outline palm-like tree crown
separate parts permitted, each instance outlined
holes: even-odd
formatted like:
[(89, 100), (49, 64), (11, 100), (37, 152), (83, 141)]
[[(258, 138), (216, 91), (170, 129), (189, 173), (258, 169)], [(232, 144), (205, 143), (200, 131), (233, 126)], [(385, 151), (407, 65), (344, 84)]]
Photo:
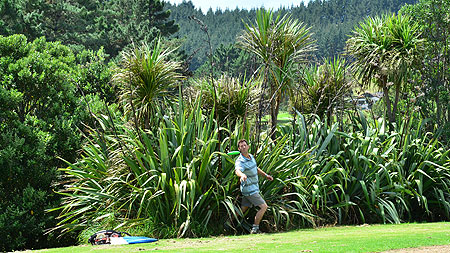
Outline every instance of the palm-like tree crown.
[[(353, 68), (358, 78), (365, 84), (369, 84), (374, 80), (384, 92), (387, 113), (391, 122), (395, 121), (396, 108), (400, 91), (411, 71), (419, 61), (418, 60), (423, 51), (423, 41), (420, 37), (419, 26), (411, 20), (410, 16), (392, 14), (381, 17), (368, 18), (356, 27), (351, 38), (347, 39), (347, 54), (352, 55), (355, 59)], [(394, 85), (396, 94), (392, 109), (388, 92), (390, 88), (389, 82)]]
[(152, 49), (144, 43), (141, 47), (134, 47), (130, 50), (122, 53), (121, 67), (114, 76), (113, 80), (121, 86), (121, 93), (120, 98), (124, 106), (127, 113), (135, 111), (141, 124), (144, 123), (144, 127), (148, 128), (150, 119), (161, 107), (163, 103), (171, 100), (174, 88), (179, 80), (182, 79), (182, 75), (178, 72), (181, 68), (181, 63), (169, 60), (168, 57), (174, 51), (169, 49), (163, 50), (159, 39)]
[(270, 105), (272, 126), (271, 137), (276, 129), (277, 116), (282, 95), (294, 89), (291, 73), (295, 65), (303, 62), (309, 53), (315, 49), (311, 36), (310, 29), (298, 21), (293, 19), (288, 14), (282, 17), (279, 15), (274, 18), (272, 10), (259, 9), (256, 14), (256, 24), (245, 24), (245, 29), (242, 35), (238, 39), (238, 45), (244, 49), (257, 55), (264, 63), (260, 71), (264, 81), (269, 84), (269, 101)]

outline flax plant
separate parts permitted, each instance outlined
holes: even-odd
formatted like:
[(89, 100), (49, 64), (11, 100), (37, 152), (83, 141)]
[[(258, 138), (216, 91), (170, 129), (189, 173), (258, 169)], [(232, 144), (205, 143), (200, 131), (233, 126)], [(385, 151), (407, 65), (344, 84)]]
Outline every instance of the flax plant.
[(342, 99), (349, 94), (352, 83), (348, 73), (350, 72), (345, 59), (338, 57), (331, 59), (325, 59), (323, 64), (319, 66), (313, 66), (306, 69), (302, 78), (304, 83), (291, 99), (292, 103), (294, 109), (303, 113), (312, 113), (317, 115), (321, 118), (325, 118), (331, 123), (331, 116), (339, 107), (343, 110), (342, 103)]
[[(67, 181), (61, 194), (65, 195), (64, 203), (53, 211), (60, 211), (58, 228), (64, 232), (94, 227), (124, 229), (135, 227), (148, 227), (148, 235), (159, 237), (167, 237), (198, 236), (223, 233), (221, 229), (226, 216), (239, 217), (243, 214), (239, 210), (239, 184), (234, 172), (234, 160), (226, 154), (220, 147), (235, 146), (240, 138), (250, 138), (250, 130), (241, 131), (241, 120), (233, 130), (223, 128), (219, 130), (229, 132), (219, 147), (218, 134), (219, 129), (214, 118), (214, 110), (204, 114), (199, 100), (193, 109), (185, 110), (182, 102), (172, 109), (175, 113), (163, 118), (156, 133), (145, 131), (136, 132), (134, 128), (125, 123), (126, 119), (105, 116), (97, 117), (103, 129), (102, 133), (92, 135), (83, 150), (83, 156), (78, 162), (61, 169), (65, 174)], [(255, 155), (261, 167), (278, 177), (275, 182), (261, 184), (271, 207), (271, 215), (267, 216), (271, 223), (276, 225), (267, 229), (278, 230), (301, 223), (307, 224), (312, 217), (308, 205), (296, 194), (288, 190), (293, 188), (290, 182), (292, 177), (296, 177), (297, 171), (308, 164), (307, 152), (302, 154), (286, 153), (285, 144), (288, 138), (286, 135), (276, 145), (268, 141), (263, 149), (255, 151)]]
[[(307, 166), (299, 172), (301, 176), (293, 183), (305, 202), (310, 203), (316, 225), (325, 224), (397, 223), (408, 221), (435, 220), (447, 220), (449, 216), (450, 193), (449, 188), (450, 179), (449, 152), (430, 133), (424, 132), (424, 123), (419, 125), (415, 128), (405, 122), (395, 131), (388, 131), (386, 127), (387, 123), (383, 118), (373, 122), (367, 121), (363, 114), (358, 115), (350, 117), (349, 132), (338, 132), (336, 123), (330, 127), (318, 120), (306, 127), (303, 115), (299, 115), (298, 126), (295, 130), (300, 137), (291, 146), (299, 152), (313, 146), (311, 166)], [(286, 125), (281, 132), (286, 134), (294, 130)], [(403, 131), (408, 135), (402, 137)], [(402, 130), (407, 127), (407, 131)]]

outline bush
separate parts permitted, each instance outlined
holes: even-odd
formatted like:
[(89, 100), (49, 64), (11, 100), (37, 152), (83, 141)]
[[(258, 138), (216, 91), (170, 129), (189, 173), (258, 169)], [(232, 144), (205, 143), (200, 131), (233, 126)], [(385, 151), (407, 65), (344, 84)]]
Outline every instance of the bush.
[(55, 225), (53, 217), (44, 211), (59, 204), (60, 196), (54, 193), (54, 184), (58, 179), (57, 168), (64, 165), (60, 158), (70, 161), (74, 161), (81, 144), (82, 136), (78, 129), (89, 116), (84, 101), (78, 91), (76, 83), (82, 88), (88, 82), (78, 77), (84, 73), (76, 61), (75, 55), (66, 47), (57, 42), (51, 43), (42, 38), (29, 43), (22, 34), (6, 37), (0, 37), (0, 165), (1, 172), (0, 181), (0, 230), (6, 238), (0, 241), (0, 251), (5, 251), (56, 246), (66, 242), (44, 234), (47, 229)]
[(441, 221), (450, 219), (450, 175), (449, 150), (424, 128), (426, 121), (417, 121), (413, 119), (404, 122), (391, 131), (387, 130), (387, 122), (381, 118), (375, 121), (368, 121), (360, 112), (359, 117), (351, 116), (348, 120), (345, 132), (340, 132), (336, 123), (330, 127), (317, 119), (307, 126), (301, 114), (293, 131), (290, 126), (284, 126), (282, 132), (291, 134), (293, 142), (288, 145), (299, 151), (313, 147), (313, 165), (300, 172), (303, 177), (295, 181), (298, 193), (315, 208), (313, 213), (318, 217), (317, 224), (397, 223), (404, 222)]

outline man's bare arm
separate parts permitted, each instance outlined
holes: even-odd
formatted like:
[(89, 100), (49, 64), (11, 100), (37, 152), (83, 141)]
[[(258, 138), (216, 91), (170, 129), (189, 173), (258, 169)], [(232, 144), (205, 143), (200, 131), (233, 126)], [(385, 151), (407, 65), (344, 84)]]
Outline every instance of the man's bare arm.
[(239, 168), (240, 167), (236, 167), (235, 170), (236, 175), (239, 177), (241, 181), (246, 181), (247, 177)]
[(257, 168), (258, 172), (259, 175), (260, 173), (260, 175), (265, 177), (266, 178), (270, 181), (274, 180), (272, 179), (274, 178), (263, 171), (261, 169)]

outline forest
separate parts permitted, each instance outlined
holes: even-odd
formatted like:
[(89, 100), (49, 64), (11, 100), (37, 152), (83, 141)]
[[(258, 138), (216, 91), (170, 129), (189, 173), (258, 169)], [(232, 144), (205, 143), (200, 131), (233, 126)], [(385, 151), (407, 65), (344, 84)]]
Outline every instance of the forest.
[(85, 244), (90, 235), (102, 229), (117, 229), (133, 234), (158, 238), (195, 237), (243, 234), (256, 210), (241, 211), (239, 179), (234, 172), (238, 140), (246, 139), (260, 169), (274, 177), (273, 181), (259, 180), (261, 194), (269, 206), (260, 227), (264, 232), (279, 232), (293, 229), (334, 225), (450, 221), (450, 65), (450, 0), (360, 0), (315, 0), (297, 7), (278, 9), (209, 10), (204, 14), (190, 2), (174, 5), (157, 0), (0, 0), (0, 229), (4, 237), (0, 242), (0, 251), (49, 248)]

